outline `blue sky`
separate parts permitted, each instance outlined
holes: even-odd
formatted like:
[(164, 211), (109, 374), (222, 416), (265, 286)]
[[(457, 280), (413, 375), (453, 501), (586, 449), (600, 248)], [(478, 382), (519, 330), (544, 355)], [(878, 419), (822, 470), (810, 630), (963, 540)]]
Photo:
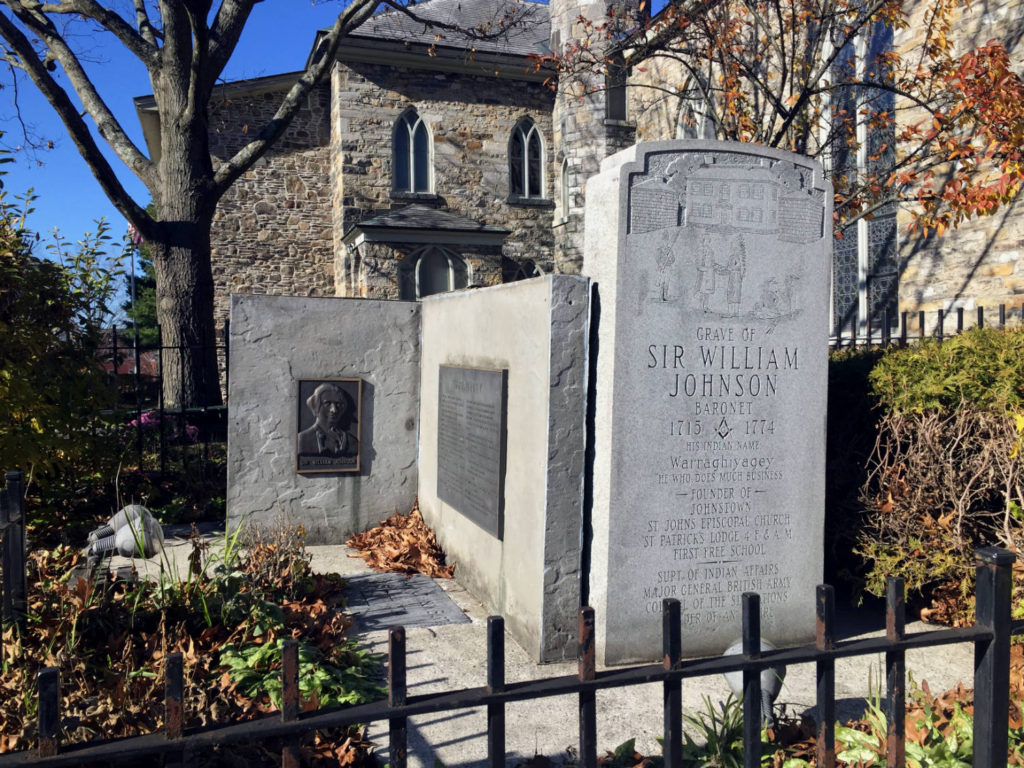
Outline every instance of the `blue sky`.
[[(8, 195), (25, 193), (30, 187), (38, 197), (26, 224), (44, 237), (56, 226), (64, 239), (73, 243), (96, 229), (95, 220), (104, 216), (111, 225), (111, 234), (119, 238), (128, 224), (110, 204), (50, 108), (27, 79), (17, 90), (24, 121), (41, 137), (54, 140), (55, 149), (15, 153), (15, 162), (5, 165), (4, 188)], [(226, 79), (234, 80), (300, 70), (308, 56), (316, 30), (331, 24), (344, 5), (338, 0), (266, 0), (256, 4), (236, 51), (224, 74)], [(143, 66), (111, 39), (97, 34), (79, 39), (91, 46), (90, 57), (100, 62), (86, 68), (92, 71), (95, 85), (132, 139), (146, 152), (132, 98), (153, 92)], [(18, 123), (12, 119), (14, 91), (6, 81), (1, 92), (0, 127), (4, 132), (3, 145), (16, 148), (23, 140)], [(114, 170), (136, 200), (144, 205), (149, 198), (144, 186), (109, 152)]]

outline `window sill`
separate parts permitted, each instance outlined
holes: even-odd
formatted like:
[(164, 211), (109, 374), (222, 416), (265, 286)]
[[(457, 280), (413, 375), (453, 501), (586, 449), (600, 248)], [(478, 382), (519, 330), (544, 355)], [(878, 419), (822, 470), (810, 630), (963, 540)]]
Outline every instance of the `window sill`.
[(429, 202), (438, 202), (442, 199), (436, 193), (418, 192), (410, 192), (393, 190), (389, 193), (392, 200)]
[(527, 197), (516, 195), (510, 195), (507, 199), (508, 205), (527, 207), (550, 208), (554, 209), (555, 205), (554, 201), (546, 198), (534, 197)]

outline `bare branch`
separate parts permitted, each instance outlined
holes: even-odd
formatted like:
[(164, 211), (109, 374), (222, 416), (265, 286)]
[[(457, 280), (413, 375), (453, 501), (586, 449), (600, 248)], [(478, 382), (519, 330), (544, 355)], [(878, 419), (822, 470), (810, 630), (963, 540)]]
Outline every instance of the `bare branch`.
[[(98, 131), (126, 166), (148, 186), (152, 188), (152, 164), (133, 143), (98, 93), (76, 56), (48, 18), (27, 12), (17, 0), (1, 0), (26, 27), (38, 36), (46, 46), (49, 53), (63, 68), (86, 111), (96, 124)], [(4, 16), (4, 29), (0, 34), (14, 48), (25, 69), (59, 114), (71, 133), (68, 115), (64, 114), (51, 94), (58, 91), (66, 97), (62, 88), (54, 81), (38, 58), (32, 45), (11, 20)], [(84, 125), (77, 109), (71, 106), (74, 120)], [(38, 73), (42, 73), (42, 82)]]
[[(118, 14), (102, 6), (95, 0), (69, 0), (58, 5), (61, 10), (55, 10), (51, 12), (64, 14), (73, 13), (85, 18), (94, 20), (110, 32), (148, 68), (156, 62), (157, 50), (155, 45), (148, 42)], [(47, 8), (45, 4), (43, 8), (45, 13)]]
[(333, 64), (338, 48), (343, 37), (371, 17), (377, 5), (377, 0), (356, 0), (343, 10), (323, 42), (320, 58), (305, 71), (286, 96), (272, 119), (264, 126), (255, 139), (244, 147), (216, 171), (214, 182), (214, 195), (219, 198), (240, 175), (246, 171), (271, 145), (284, 131), (291, 119), (301, 106), (303, 100), (323, 77)]
[(205, 74), (206, 81), (203, 85), (207, 89), (212, 88), (222, 72), (236, 46), (254, 5), (254, 0), (224, 0), (218, 10), (211, 27), (207, 66)]
[[(22, 66), (55, 110), (65, 126), (72, 140), (87, 163), (106, 194), (118, 210), (145, 236), (153, 232), (153, 220), (128, 194), (100, 150), (87, 125), (66, 92), (56, 82), (39, 59), (31, 43), (18, 27), (4, 14), (0, 12), (0, 34), (19, 57)], [(152, 182), (151, 163), (143, 158), (146, 168), (140, 176), (144, 182)]]
[(134, 0), (136, 16), (136, 23), (138, 31), (141, 37), (149, 44), (156, 47), (158, 34), (152, 24), (145, 6), (145, 0)]

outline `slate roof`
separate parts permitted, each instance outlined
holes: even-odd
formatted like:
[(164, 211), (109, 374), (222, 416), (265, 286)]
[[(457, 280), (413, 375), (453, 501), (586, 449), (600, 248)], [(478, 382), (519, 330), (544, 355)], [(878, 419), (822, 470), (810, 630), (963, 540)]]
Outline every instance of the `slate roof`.
[(412, 204), (402, 208), (391, 210), (364, 220), (354, 226), (359, 229), (397, 229), (434, 230), (458, 232), (475, 232), (493, 234), (508, 234), (509, 230), (492, 226), (443, 210), (420, 204)]
[(350, 36), (466, 49), (471, 47), (480, 52), (524, 56), (532, 54), (545, 55), (549, 53), (550, 21), (549, 6), (545, 3), (526, 0), (425, 0), (416, 4), (412, 10), (420, 18), (442, 24), (456, 25), (465, 32), (428, 27), (423, 22), (414, 20), (402, 12), (391, 9), (376, 15), (351, 32)]

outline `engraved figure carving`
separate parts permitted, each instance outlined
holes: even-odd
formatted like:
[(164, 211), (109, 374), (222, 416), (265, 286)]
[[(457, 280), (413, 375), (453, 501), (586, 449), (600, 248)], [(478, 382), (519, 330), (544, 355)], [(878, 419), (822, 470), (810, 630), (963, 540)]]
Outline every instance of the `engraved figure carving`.
[(754, 307), (754, 315), (761, 318), (770, 319), (778, 319), (794, 316), (800, 312), (793, 307), (794, 285), (799, 279), (799, 275), (791, 274), (786, 276), (782, 286), (776, 278), (771, 278), (760, 285), (760, 298)]

